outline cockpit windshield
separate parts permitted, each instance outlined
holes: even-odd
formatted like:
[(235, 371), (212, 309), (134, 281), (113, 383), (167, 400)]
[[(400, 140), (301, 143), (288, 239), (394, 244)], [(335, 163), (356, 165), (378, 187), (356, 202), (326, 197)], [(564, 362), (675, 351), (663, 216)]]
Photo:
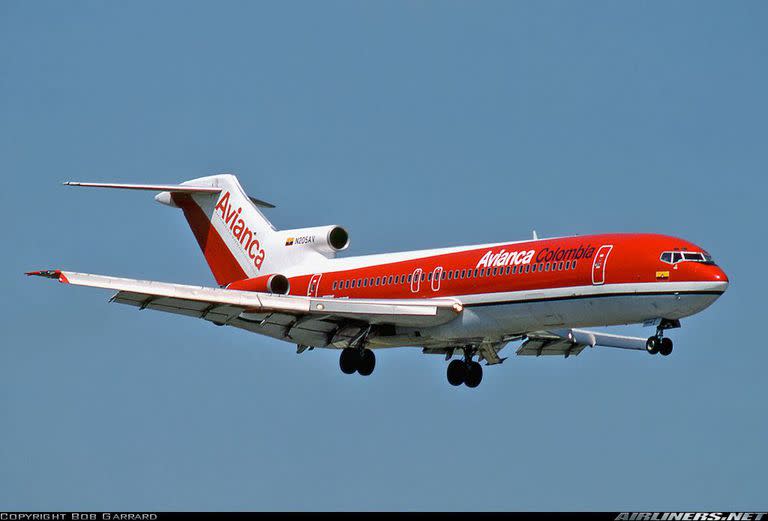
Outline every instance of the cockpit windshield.
[(687, 261), (698, 262), (706, 264), (715, 264), (711, 256), (707, 252), (671, 251), (666, 251), (661, 254), (660, 259), (664, 262), (672, 264), (675, 264), (679, 262)]

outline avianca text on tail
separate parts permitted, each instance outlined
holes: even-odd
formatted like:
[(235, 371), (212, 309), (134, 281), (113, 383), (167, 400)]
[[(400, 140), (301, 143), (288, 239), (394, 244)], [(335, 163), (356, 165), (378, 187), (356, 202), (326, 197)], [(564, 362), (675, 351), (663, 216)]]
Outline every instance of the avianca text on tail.
[[(63, 283), (115, 290), (113, 302), (200, 318), (218, 326), (229, 326), (294, 343), (298, 354), (315, 348), (338, 349), (341, 372), (366, 376), (374, 372), (377, 349), (414, 346), (426, 354), (443, 356), (447, 363), (447, 379), (452, 386), (477, 387), (483, 378), (483, 365), (499, 365), (507, 358), (501, 354), (509, 343), (516, 343), (516, 356), (574, 356), (595, 347), (642, 351), (668, 357), (674, 346), (666, 331), (679, 327), (681, 319), (705, 310), (727, 290), (729, 279), (706, 250), (684, 239), (658, 234), (600, 234), (528, 240), (362, 256), (337, 256), (349, 246), (349, 233), (338, 224), (278, 231), (261, 212), (271, 204), (248, 196), (234, 175), (219, 174), (172, 185), (133, 185), (106, 183), (65, 183), (74, 186), (156, 191), (156, 201), (182, 210), (219, 287), (182, 285), (56, 270), (33, 271), (27, 274), (56, 279)], [(640, 323), (655, 329), (648, 337), (630, 337), (585, 328)]]
[(242, 207), (238, 207), (236, 212), (230, 201), (230, 192), (226, 191), (216, 204), (215, 209), (221, 214), (221, 218), (228, 227), (233, 236), (245, 250), (252, 261), (256, 269), (260, 270), (266, 255), (265, 251), (261, 246), (259, 241), (241, 216), (242, 212)]

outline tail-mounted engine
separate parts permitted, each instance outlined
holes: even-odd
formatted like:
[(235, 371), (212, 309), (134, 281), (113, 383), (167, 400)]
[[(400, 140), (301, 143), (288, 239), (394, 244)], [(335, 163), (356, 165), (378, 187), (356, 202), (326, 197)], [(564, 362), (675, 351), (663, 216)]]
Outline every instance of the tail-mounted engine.
[(278, 232), (284, 241), (285, 248), (312, 250), (322, 254), (327, 257), (334, 257), (337, 252), (346, 249), (349, 244), (349, 234), (343, 227), (336, 225), (325, 226), (288, 230)]
[(281, 274), (271, 274), (233, 282), (227, 286), (227, 289), (278, 294), (288, 294), (290, 289), (290, 284), (288, 278)]

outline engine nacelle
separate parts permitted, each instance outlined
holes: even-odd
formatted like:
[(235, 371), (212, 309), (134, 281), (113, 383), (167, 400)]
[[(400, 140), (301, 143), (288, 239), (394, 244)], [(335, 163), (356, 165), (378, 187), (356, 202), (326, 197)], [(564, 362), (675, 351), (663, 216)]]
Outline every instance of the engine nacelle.
[(328, 257), (333, 257), (339, 251), (346, 249), (349, 244), (349, 234), (343, 227), (336, 225), (324, 226), (280, 231), (279, 233), (284, 241), (285, 246), (290, 248), (311, 250), (316, 251)]
[(226, 287), (228, 289), (278, 294), (288, 294), (290, 288), (290, 284), (288, 278), (280, 274), (271, 274), (233, 282)]

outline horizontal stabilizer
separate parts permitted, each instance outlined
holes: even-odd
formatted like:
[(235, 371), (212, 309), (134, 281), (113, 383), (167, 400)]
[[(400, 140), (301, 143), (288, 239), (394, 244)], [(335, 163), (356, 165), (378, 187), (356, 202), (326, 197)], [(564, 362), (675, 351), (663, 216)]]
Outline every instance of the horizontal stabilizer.
[(164, 185), (142, 184), (101, 183), (81, 182), (73, 182), (69, 181), (62, 184), (69, 186), (122, 189), (137, 190), (143, 190), (163, 192), (188, 193), (218, 193), (222, 191), (222, 188), (216, 187), (207, 187), (183, 185)]
[[(197, 194), (195, 193), (212, 194), (222, 192), (224, 188), (207, 186), (179, 185), (132, 184), (110, 183), (73, 182), (70, 181), (62, 183), (67, 186), (122, 189), (178, 193)], [(249, 196), (248, 197), (256, 207), (271, 208), (275, 208), (274, 204)]]

